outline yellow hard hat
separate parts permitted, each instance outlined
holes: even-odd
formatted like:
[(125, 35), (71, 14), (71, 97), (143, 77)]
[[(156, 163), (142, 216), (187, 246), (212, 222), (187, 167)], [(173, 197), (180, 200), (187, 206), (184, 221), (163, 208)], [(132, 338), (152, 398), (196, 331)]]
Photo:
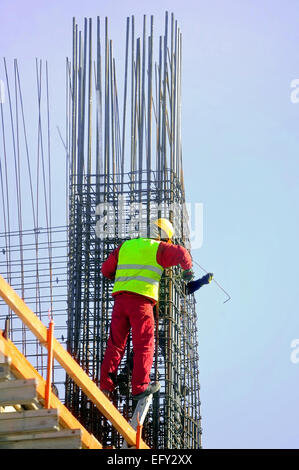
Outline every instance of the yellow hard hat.
[(167, 219), (163, 218), (159, 218), (159, 219), (153, 221), (153, 224), (160, 228), (163, 232), (161, 234), (161, 238), (166, 238), (170, 239), (173, 237), (174, 233), (174, 229), (172, 223)]

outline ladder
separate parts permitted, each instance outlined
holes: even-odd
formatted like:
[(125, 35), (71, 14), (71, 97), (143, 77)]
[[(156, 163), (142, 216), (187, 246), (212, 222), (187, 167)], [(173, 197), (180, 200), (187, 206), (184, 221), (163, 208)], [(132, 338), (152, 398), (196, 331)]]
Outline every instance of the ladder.
[[(130, 425), (131, 425), (133, 429), (137, 431), (138, 427), (143, 425), (145, 419), (150, 406), (152, 404), (153, 396), (152, 394), (151, 394), (139, 400), (138, 400), (134, 413), (130, 421)], [(127, 449), (128, 445), (126, 441), (125, 440), (122, 446), (122, 449)]]

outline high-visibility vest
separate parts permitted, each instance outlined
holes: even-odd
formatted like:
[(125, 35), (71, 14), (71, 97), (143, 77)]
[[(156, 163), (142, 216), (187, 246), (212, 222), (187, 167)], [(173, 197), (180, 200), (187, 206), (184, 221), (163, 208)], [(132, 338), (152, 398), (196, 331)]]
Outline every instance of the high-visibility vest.
[(164, 268), (156, 262), (157, 252), (160, 242), (156, 240), (141, 238), (124, 241), (119, 251), (118, 263), (116, 271), (114, 288), (112, 293), (123, 291), (133, 292), (157, 300), (159, 296), (159, 284)]

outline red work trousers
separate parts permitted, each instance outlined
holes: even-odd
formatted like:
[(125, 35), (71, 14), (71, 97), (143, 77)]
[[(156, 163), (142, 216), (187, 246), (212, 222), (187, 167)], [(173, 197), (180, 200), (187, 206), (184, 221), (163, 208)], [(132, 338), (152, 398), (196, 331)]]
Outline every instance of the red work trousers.
[(115, 296), (114, 306), (112, 314), (110, 329), (110, 333), (103, 362), (101, 366), (100, 385), (101, 390), (113, 391), (115, 386), (109, 374), (116, 375), (118, 367), (124, 354), (127, 341), (130, 330), (132, 327), (133, 359), (132, 384), (132, 394), (135, 395), (143, 392), (151, 381), (149, 376), (153, 362), (154, 348), (154, 326), (153, 303), (145, 297), (132, 293), (123, 292)]

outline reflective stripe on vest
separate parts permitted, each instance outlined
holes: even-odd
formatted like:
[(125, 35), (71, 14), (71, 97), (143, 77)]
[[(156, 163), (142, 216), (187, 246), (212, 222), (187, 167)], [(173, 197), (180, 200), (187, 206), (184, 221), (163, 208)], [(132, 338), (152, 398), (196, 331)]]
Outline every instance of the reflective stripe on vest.
[(125, 282), (133, 280), (137, 280), (150, 283), (151, 284), (156, 285), (160, 284), (158, 283), (160, 282), (153, 279), (142, 276), (118, 276), (116, 279), (117, 282)]
[(124, 242), (120, 249), (117, 268), (115, 278), (113, 293), (121, 291), (128, 291), (136, 293), (158, 300), (159, 292), (159, 284), (164, 268), (157, 263), (156, 259), (158, 247), (160, 242), (155, 240), (140, 238)]
[(128, 269), (134, 269), (138, 270), (143, 269), (152, 271), (162, 275), (163, 271), (163, 268), (153, 266), (149, 265), (133, 264), (123, 264), (117, 266), (117, 270)]

